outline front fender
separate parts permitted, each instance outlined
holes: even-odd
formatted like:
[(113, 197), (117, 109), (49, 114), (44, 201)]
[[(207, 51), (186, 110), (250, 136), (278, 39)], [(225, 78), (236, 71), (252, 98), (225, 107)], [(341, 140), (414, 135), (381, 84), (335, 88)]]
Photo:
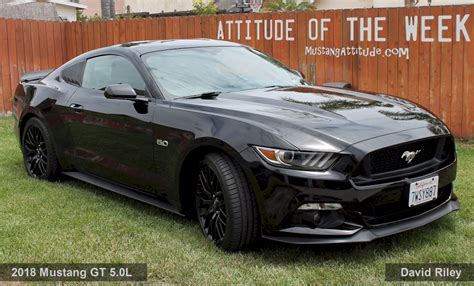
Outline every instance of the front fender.
[(249, 142), (256, 142), (260, 145), (285, 149), (294, 149), (295, 147), (268, 130), (262, 128), (245, 119), (193, 109), (173, 108), (166, 102), (156, 102), (153, 122), (154, 126), (154, 137), (152, 141), (156, 141), (154, 148), (154, 156), (158, 175), (156, 184), (158, 187), (157, 191), (166, 195), (166, 199), (177, 206), (181, 205), (178, 192), (180, 179), (176, 174), (180, 174), (187, 159), (198, 151), (213, 150), (222, 152), (236, 160), (244, 169), (247, 164), (239, 154), (249, 147)]

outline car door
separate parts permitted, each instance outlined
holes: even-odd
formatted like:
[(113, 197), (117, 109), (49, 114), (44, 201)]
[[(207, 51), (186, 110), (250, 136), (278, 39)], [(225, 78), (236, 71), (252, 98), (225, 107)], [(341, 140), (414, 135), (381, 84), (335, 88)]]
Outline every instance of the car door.
[(113, 84), (128, 84), (133, 87), (139, 97), (147, 97), (148, 92), (146, 84), (142, 76), (133, 63), (123, 56), (115, 55), (105, 55), (88, 59), (85, 65), (82, 84), (71, 98), (68, 103), (72, 115), (69, 126), (74, 146), (74, 167), (80, 171), (132, 187), (149, 191), (153, 191), (152, 180), (155, 168), (153, 157), (153, 131), (151, 122), (153, 117), (152, 98), (150, 98), (150, 102), (105, 98), (104, 91), (106, 87)]

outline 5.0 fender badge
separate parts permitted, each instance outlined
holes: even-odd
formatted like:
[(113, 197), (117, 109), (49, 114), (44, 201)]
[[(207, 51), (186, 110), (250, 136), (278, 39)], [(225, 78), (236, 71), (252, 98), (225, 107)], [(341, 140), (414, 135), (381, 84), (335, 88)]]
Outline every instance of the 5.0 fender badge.
[(408, 164), (411, 163), (416, 156), (418, 154), (422, 151), (420, 150), (416, 150), (418, 151), (406, 151), (402, 154), (401, 158), (405, 160)]
[(156, 142), (158, 146), (167, 147), (168, 147), (169, 144), (168, 141), (165, 140), (157, 139)]

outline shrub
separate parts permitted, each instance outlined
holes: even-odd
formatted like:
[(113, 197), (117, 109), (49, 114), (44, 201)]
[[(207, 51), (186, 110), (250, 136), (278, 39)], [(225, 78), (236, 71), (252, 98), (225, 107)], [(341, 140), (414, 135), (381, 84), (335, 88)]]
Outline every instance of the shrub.
[(302, 2), (298, 4), (295, 0), (273, 0), (266, 4), (262, 10), (262, 11), (267, 12), (279, 12), (300, 11), (315, 10), (316, 8), (315, 4), (310, 3), (306, 1), (302, 1)]
[(202, 0), (193, 0), (193, 12), (198, 15), (213, 15), (217, 13), (218, 9), (215, 3), (210, 2), (206, 3)]

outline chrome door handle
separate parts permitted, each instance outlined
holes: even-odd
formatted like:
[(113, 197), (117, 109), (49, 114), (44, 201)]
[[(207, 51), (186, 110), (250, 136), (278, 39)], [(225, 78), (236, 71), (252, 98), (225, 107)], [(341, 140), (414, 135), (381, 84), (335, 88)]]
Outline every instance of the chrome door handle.
[(82, 105), (76, 104), (75, 105), (74, 103), (69, 106), (69, 107), (73, 109), (74, 109), (75, 113), (79, 113), (83, 111), (84, 107)]

